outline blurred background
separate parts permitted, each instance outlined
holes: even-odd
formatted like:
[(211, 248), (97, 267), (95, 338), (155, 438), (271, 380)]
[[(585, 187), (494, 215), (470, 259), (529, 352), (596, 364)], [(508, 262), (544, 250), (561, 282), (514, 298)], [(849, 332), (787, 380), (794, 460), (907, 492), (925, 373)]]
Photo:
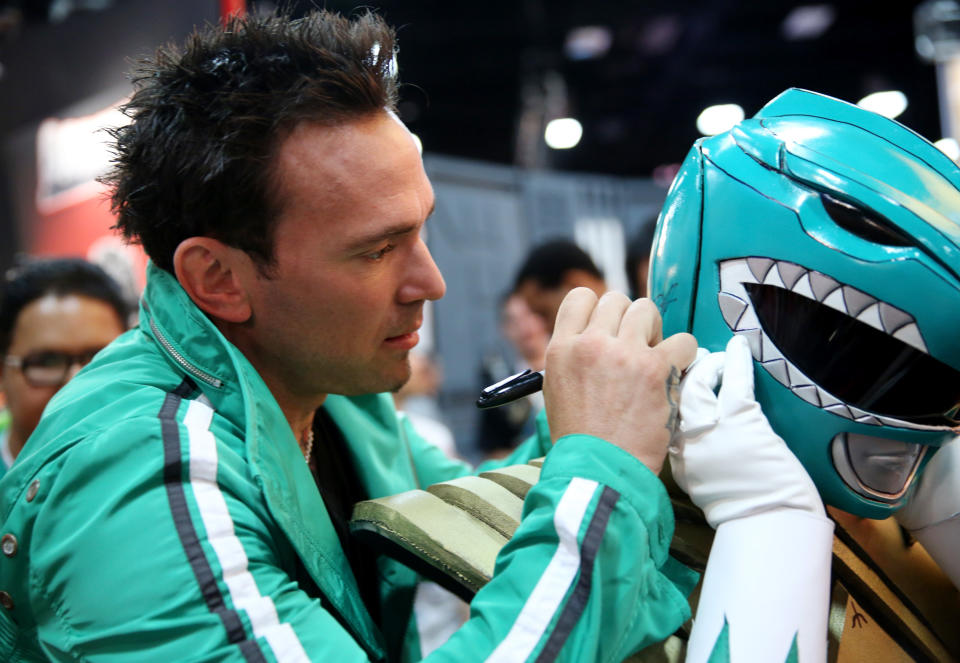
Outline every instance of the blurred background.
[[(422, 341), (441, 366), (440, 408), (464, 455), (471, 456), (480, 360), (485, 354), (506, 349), (498, 329), (498, 305), (527, 249), (557, 234), (572, 237), (595, 258), (613, 287), (624, 288), (624, 245), (657, 213), (678, 166), (696, 138), (725, 130), (789, 87), (802, 87), (867, 106), (897, 119), (957, 157), (951, 97), (954, 57), (960, 49), (960, 10), (953, 0), (879, 2), (850, 0), (806, 4), (781, 0), (644, 1), (488, 0), (483, 3), (381, 0), (286, 3), (295, 15), (317, 6), (349, 14), (370, 7), (398, 28), (402, 118), (422, 142), (425, 163), (437, 192), (437, 210), (429, 225), (428, 242), (449, 284), (448, 296), (434, 307)], [(116, 107), (130, 91), (126, 73), (132, 60), (165, 41), (180, 41), (196, 26), (238, 9), (272, 12), (276, 3), (227, 0), (0, 0), (0, 269), (7, 270), (17, 255), (83, 255), (105, 266), (133, 294), (142, 286), (143, 255), (114, 238), (103, 189), (95, 180), (110, 161), (102, 128), (123, 121)]]

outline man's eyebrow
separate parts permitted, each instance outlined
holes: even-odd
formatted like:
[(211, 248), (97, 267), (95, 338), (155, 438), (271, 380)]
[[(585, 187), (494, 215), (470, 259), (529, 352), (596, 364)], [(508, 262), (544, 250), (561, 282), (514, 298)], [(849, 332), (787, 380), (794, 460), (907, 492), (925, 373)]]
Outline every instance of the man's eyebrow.
[[(355, 249), (364, 248), (385, 240), (410, 234), (419, 230), (422, 224), (418, 222), (412, 223), (403, 223), (397, 224), (367, 235), (358, 237), (350, 242), (350, 248)], [(427, 219), (432, 215), (435, 209), (435, 202), (431, 207), (427, 215)]]

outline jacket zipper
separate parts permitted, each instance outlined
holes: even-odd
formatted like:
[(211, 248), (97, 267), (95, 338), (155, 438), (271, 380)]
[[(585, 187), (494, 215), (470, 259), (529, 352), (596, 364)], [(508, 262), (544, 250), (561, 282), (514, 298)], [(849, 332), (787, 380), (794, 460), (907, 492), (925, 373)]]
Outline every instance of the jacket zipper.
[(165, 349), (182, 368), (195, 377), (216, 388), (222, 387), (222, 381), (199, 369), (188, 362), (172, 345), (163, 335), (159, 330), (151, 318), (149, 324), (154, 335)]

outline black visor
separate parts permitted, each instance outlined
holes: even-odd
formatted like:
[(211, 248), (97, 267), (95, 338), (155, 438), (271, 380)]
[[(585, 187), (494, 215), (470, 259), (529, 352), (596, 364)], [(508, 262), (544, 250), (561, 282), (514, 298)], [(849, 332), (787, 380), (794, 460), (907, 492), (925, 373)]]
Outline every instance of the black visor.
[(787, 360), (824, 390), (847, 404), (874, 414), (923, 425), (955, 427), (960, 423), (960, 372), (924, 353), (865, 323), (811, 299), (776, 286), (744, 283), (758, 318), (765, 332)]

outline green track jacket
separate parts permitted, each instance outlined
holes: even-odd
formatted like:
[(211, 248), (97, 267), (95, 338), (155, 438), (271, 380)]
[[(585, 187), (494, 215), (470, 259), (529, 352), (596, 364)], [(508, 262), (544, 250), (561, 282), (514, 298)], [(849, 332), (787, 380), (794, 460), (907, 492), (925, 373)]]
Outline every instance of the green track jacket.
[[(416, 574), (388, 558), (379, 558), (382, 624), (371, 621), (312, 476), (278, 405), (251, 364), (192, 303), (171, 275), (150, 265), (139, 327), (121, 336), (54, 397), (38, 429), (0, 484), (0, 661), (308, 661), (417, 660), (420, 656), (411, 607)], [(527, 497), (521, 526), (499, 556), (495, 576), (474, 598), (469, 622), (429, 659), (456, 662), (543, 660), (618, 662), (631, 652), (668, 636), (690, 616), (686, 598), (694, 575), (667, 556), (674, 521), (662, 483), (639, 462), (606, 442), (587, 436), (567, 436), (550, 449), (540, 480)], [(343, 432), (369, 496), (379, 497), (446, 480), (470, 472), (400, 425), (388, 395), (359, 397), (329, 396), (324, 405)], [(549, 450), (549, 437), (541, 433), (504, 464), (522, 462)], [(322, 596), (313, 598), (296, 582), (309, 574)]]

